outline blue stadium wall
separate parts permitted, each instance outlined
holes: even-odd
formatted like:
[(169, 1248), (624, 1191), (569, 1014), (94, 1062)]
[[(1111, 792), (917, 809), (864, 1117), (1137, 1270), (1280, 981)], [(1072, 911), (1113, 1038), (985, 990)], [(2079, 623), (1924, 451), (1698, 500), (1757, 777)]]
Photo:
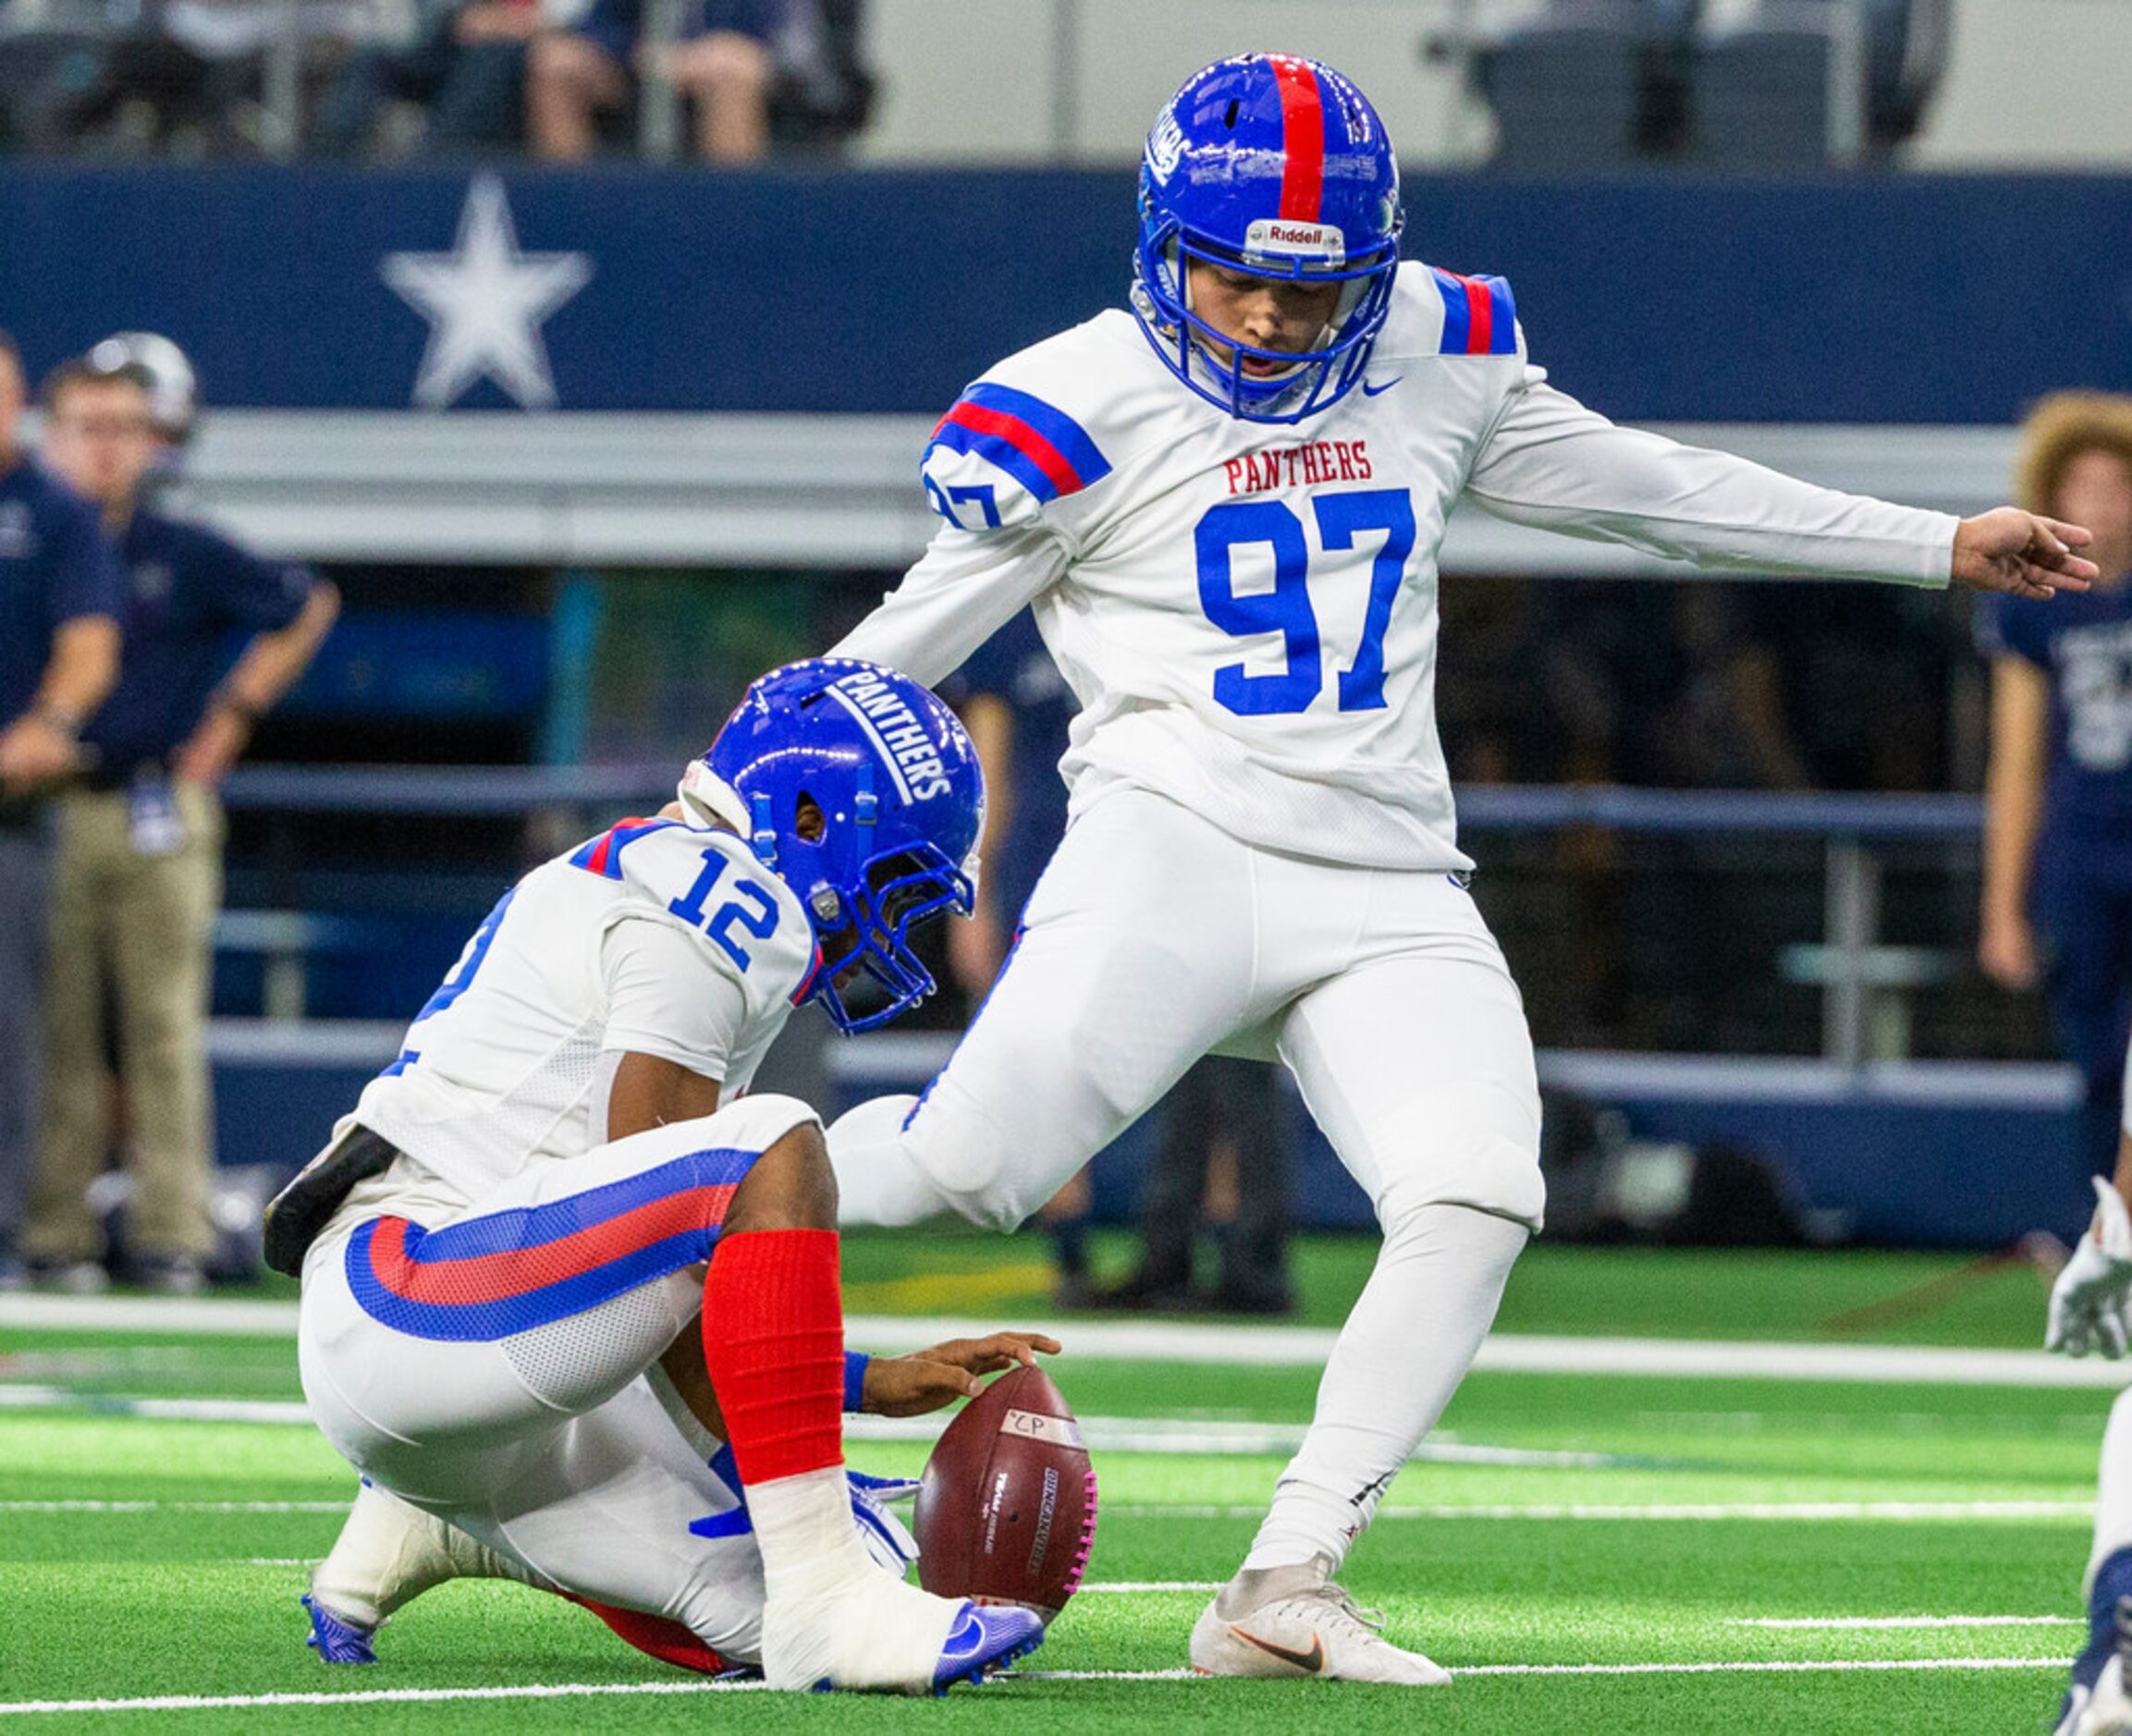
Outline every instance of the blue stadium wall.
[[(1762, 182), (1659, 176), (1572, 185), (1416, 176), (1407, 181), (1408, 253), (1460, 270), (1510, 276), (1535, 356), (1567, 390), (1634, 421), (2006, 425), (2040, 393), (2069, 383), (2132, 391), (2132, 178), (1843, 177)], [(560, 411), (931, 413), (993, 359), (1123, 300), (1132, 235), (1133, 178), (1117, 172), (663, 172), (617, 166), (502, 172), (520, 251), (582, 256), (590, 279), (542, 325)], [(161, 329), (192, 352), (213, 403), (292, 411), (408, 409), (429, 328), (384, 277), (391, 255), (453, 252), (475, 170), (77, 168), (0, 162), (0, 316), (38, 372), (116, 328)], [(2069, 1117), (2061, 1109), (1923, 1115), (1870, 1102), (1732, 1104), (1673, 1097), (1626, 1104), (1635, 1128), (1651, 1138), (1738, 1142), (1779, 1152), (1797, 1190), (1876, 1238), (1989, 1244), (2040, 1222), (2073, 1226), (2086, 1199)], [(365, 1069), (280, 1065), (220, 1068), (225, 1158), (299, 1161), (350, 1097)], [(1306, 1220), (1358, 1222), (1366, 1205), (1314, 1141), (1297, 1202)], [(506, 410), (511, 400), (482, 382), (458, 407)]]
[[(2089, 177), (1842, 177), (1759, 183), (1668, 177), (1569, 185), (1415, 176), (1407, 182), (1408, 251), (1461, 271), (1495, 270), (1512, 278), (1534, 353), (1567, 389), (1627, 420), (2007, 423), (2040, 392), (2067, 382), (2132, 388), (2132, 181)], [(545, 324), (562, 410), (913, 411), (942, 407), (988, 361), (1121, 300), (1132, 234), (1132, 178), (1119, 172), (663, 172), (621, 166), (505, 174), (521, 248), (585, 255), (592, 280)], [(86, 169), (0, 164), (0, 314), (38, 370), (117, 327), (163, 329), (192, 350), (217, 403), (297, 409), (407, 407), (427, 329), (381, 276), (388, 254), (450, 250), (472, 172), (243, 168)], [(484, 385), (464, 405), (508, 407)]]

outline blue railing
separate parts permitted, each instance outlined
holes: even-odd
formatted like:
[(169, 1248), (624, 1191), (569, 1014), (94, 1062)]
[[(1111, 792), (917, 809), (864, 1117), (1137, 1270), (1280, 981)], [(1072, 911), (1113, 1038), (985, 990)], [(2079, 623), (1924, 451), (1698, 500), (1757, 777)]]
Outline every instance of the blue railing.
[[(1542, 831), (1582, 825), (1655, 835), (1720, 833), (1834, 837), (1878, 842), (1975, 838), (1981, 828), (1981, 801), (1967, 794), (1842, 794), (1660, 789), (1574, 785), (1570, 786), (1468, 786), (1457, 792), (1461, 825), (1476, 828)], [(680, 768), (661, 763), (558, 767), (245, 767), (231, 776), (226, 794), (231, 809), (299, 813), (505, 816), (551, 806), (627, 807), (670, 799)]]
[[(1823, 991), (1823, 1056), (1850, 1067), (1906, 1045), (1905, 992), (1949, 975), (1952, 958), (1918, 948), (1882, 947), (1879, 941), (1880, 867), (1875, 847), (1902, 842), (1972, 843), (1981, 835), (1981, 800), (1969, 794), (1832, 794), (1654, 789), (1603, 786), (1486, 786), (1459, 791), (1460, 822), (1466, 830), (1547, 831), (1586, 826), (1651, 836), (1755, 835), (1820, 838), (1825, 849), (1826, 919), (1822, 943), (1786, 948), (1785, 974)], [(556, 767), (249, 767), (233, 774), (226, 796), (232, 810), (295, 813), (505, 817), (555, 808), (583, 810), (586, 823), (626, 811), (646, 812), (672, 797), (676, 768), (667, 764)], [(300, 984), (285, 984), (283, 1005), (301, 1003)]]

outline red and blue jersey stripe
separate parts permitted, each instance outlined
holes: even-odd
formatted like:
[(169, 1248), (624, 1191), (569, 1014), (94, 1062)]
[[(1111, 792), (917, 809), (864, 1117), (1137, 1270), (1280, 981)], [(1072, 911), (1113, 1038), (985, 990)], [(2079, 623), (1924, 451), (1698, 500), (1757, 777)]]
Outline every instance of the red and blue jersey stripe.
[(356, 1302), (373, 1317), (398, 1332), (427, 1339), (490, 1341), (579, 1314), (669, 1273), (709, 1259), (732, 1196), (759, 1154), (723, 1148), (692, 1153), (633, 1176), (549, 1203), (484, 1215), (430, 1230), (398, 1216), (382, 1216), (361, 1226), (346, 1246), (346, 1274)]
[(1465, 277), (1432, 266), (1432, 275), (1445, 309), (1445, 320), (1440, 353), (1475, 355), (1514, 355), (1516, 351), (1516, 320), (1514, 300), (1509, 285), (1501, 276), (1487, 275)]
[(927, 450), (936, 446), (980, 457), (1012, 476), (1038, 500), (1046, 503), (1084, 489), (1109, 473), (1111, 468), (1089, 435), (1073, 418), (1031, 394), (988, 382), (970, 385), (935, 429)]
[(623, 878), (619, 857), (623, 850), (638, 838), (655, 831), (681, 824), (670, 819), (645, 819), (631, 817), (624, 820), (580, 847), (569, 856), (570, 864), (618, 881)]

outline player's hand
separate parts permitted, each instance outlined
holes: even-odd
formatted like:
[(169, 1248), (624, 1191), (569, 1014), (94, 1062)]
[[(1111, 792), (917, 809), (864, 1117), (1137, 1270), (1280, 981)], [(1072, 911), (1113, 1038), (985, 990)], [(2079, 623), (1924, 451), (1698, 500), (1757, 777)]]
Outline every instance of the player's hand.
[(2025, 916), (2016, 913), (1986, 918), (1980, 930), (1978, 953), (1979, 965), (1988, 978), (1996, 985), (2011, 992), (2024, 992), (2034, 988), (2041, 976), (2034, 930)]
[(2132, 1216), (2114, 1186), (2099, 1176), (2092, 1180), (2099, 1200), (2094, 1223), (2059, 1276), (2050, 1298), (2045, 1349), (2077, 1357), (2095, 1350), (2113, 1361), (2125, 1356), (2127, 1345), (2126, 1298), (2132, 1291)]
[(172, 774), (180, 781), (210, 788), (218, 786), (234, 767), (249, 742), (251, 730), (243, 716), (225, 706), (211, 709), (190, 738), (177, 748), (171, 762)]
[(2081, 527), (2007, 507), (1961, 520), (1954, 539), (1951, 574), (1953, 581), (1983, 590), (2035, 598), (2048, 598), (2059, 590), (2085, 591), (2101, 571), (2094, 564), (2073, 552), (2092, 543), (2092, 533)]
[(34, 711), (20, 717), (0, 732), (0, 786), (21, 791), (55, 780), (76, 770), (80, 762), (80, 746), (70, 734)]
[(951, 1340), (902, 1357), (873, 1359), (867, 1365), (863, 1394), (864, 1409), (868, 1413), (898, 1417), (930, 1413), (958, 1400), (976, 1396), (983, 1388), (983, 1376), (1018, 1365), (1035, 1366), (1035, 1353), (1057, 1354), (1061, 1347), (1058, 1341), (1039, 1333), (999, 1332), (985, 1338)]

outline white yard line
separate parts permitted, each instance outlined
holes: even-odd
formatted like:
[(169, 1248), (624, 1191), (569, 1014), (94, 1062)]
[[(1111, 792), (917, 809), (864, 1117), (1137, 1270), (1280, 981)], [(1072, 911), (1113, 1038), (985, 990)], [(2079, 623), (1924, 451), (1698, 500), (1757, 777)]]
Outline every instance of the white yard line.
[[(764, 1690), (760, 1682), (691, 1681), (595, 1684), (561, 1684), (374, 1691), (26, 1701), (0, 1704), (0, 1716), (206, 1710), (585, 1697), (668, 1696)], [(1533, 1665), (1509, 1664), (1465, 1666), (1453, 1670), (1453, 1677), (1679, 1675), (1730, 1673), (1799, 1673), (1890, 1671), (2065, 1669), (2061, 1658), (1945, 1658)], [(1118, 1681), (1201, 1681), (1188, 1669), (1157, 1670), (1015, 1672), (1009, 1680)]]
[[(1657, 1522), (1751, 1520), (1820, 1522), (1949, 1522), (1977, 1519), (2086, 1523), (2093, 1518), (2093, 1502), (2085, 1500), (2026, 1501), (1731, 1503), (1677, 1504), (1486, 1504), (1397, 1505), (1379, 1508), (1376, 1521), (1502, 1521)], [(135, 1514), (159, 1512), (302, 1514), (346, 1512), (349, 1502), (325, 1500), (195, 1501), (74, 1499), (0, 1499), (0, 1513)], [(1263, 1505), (1106, 1503), (1102, 1513), (1114, 1517), (1257, 1520), (1264, 1516)]]
[[(1375, 1522), (1428, 1520), (1661, 1522), (1756, 1520), (1833, 1522), (1845, 1522), (1995, 1520), (2089, 1522), (2095, 1507), (2089, 1500), (1925, 1501), (1652, 1504), (1460, 1504), (1385, 1506), (1377, 1510)], [(1207, 1519), (1259, 1519), (1265, 1514), (1263, 1506), (1111, 1503), (1102, 1509), (1106, 1516)]]
[(1195, 1593), (1219, 1590), (1227, 1582), (1135, 1581), (1084, 1583), (1078, 1589), (1080, 1594), (1133, 1595), (1161, 1593)]
[[(1128, 1418), (1080, 1417), (1083, 1436), (1093, 1449), (1174, 1456), (1186, 1454), (1293, 1455), (1306, 1431), (1304, 1424), (1259, 1424), (1223, 1419)], [(157, 1420), (309, 1425), (312, 1420), (303, 1401), (208, 1399), (165, 1399), (78, 1393), (63, 1387), (0, 1383), (0, 1410), (64, 1410)], [(1413, 1456), (1422, 1462), (1582, 1469), (1655, 1468), (1648, 1459), (1591, 1452), (1500, 1447), (1454, 1441), (1425, 1441)], [(947, 1427), (949, 1413), (910, 1418), (855, 1416), (846, 1419), (846, 1437), (856, 1441), (931, 1443)]]
[[(2116, 1388), (2132, 1380), (2132, 1364), (2052, 1357), (2039, 1351), (1498, 1334), (1484, 1345), (1476, 1366), (1495, 1372), (1775, 1380)], [(1142, 1321), (1068, 1321), (1050, 1326), (1072, 1355), (1090, 1360), (1137, 1360), (1218, 1365), (1322, 1366), (1335, 1339), (1332, 1328)], [(31, 1328), (293, 1338), (299, 1311), (293, 1302), (17, 1294), (0, 1296), (0, 1330)], [(846, 1326), (852, 1342), (900, 1351), (992, 1331), (997, 1323), (948, 1317), (851, 1316)]]
[(186, 1500), (12, 1499), (0, 1501), (0, 1512), (109, 1514), (130, 1514), (158, 1512), (185, 1512), (268, 1514), (302, 1513), (347, 1513), (349, 1500), (238, 1501)]
[(2065, 1626), (2083, 1627), (2088, 1624), (2080, 1618), (2049, 1615), (1946, 1616), (1862, 1617), (1733, 1620), (1726, 1624), (1734, 1627), (1787, 1631), (1877, 1631)]

